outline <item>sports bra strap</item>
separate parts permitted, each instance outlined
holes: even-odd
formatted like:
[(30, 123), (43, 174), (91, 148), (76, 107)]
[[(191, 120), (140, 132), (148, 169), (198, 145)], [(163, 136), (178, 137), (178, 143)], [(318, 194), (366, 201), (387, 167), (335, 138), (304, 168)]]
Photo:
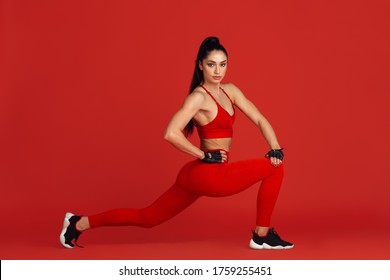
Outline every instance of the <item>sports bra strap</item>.
[(207, 94), (209, 94), (212, 99), (218, 104), (218, 102), (216, 100), (208, 90), (202, 85), (200, 86), (205, 90)]
[(222, 87), (220, 87), (221, 89), (228, 98), (230, 101), (233, 106), (233, 103), (231, 99), (227, 93), (226, 93)]

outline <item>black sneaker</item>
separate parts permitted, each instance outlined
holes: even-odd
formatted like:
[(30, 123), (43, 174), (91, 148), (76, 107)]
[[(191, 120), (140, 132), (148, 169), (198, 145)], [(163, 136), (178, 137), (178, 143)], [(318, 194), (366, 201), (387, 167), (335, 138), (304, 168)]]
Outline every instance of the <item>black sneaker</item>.
[(72, 242), (73, 239), (75, 239), (75, 244), (79, 247), (83, 248), (77, 244), (77, 241), (79, 236), (82, 232), (78, 231), (75, 226), (76, 222), (80, 220), (81, 216), (77, 216), (73, 214), (68, 212), (65, 216), (63, 226), (63, 228), (60, 235), (60, 242), (64, 247), (68, 248), (72, 248), (75, 246)]
[(249, 244), (250, 248), (255, 249), (290, 249), (294, 247), (295, 246), (291, 243), (283, 240), (281, 238), (274, 229), (275, 228), (271, 228), (266, 236), (262, 237), (258, 236), (253, 230), (252, 234), (252, 238)]

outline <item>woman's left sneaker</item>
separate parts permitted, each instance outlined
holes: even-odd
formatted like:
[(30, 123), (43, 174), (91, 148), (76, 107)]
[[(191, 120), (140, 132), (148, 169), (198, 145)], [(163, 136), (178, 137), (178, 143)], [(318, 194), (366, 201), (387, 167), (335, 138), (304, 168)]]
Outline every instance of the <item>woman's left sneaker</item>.
[(283, 240), (281, 238), (274, 229), (275, 228), (271, 228), (266, 236), (262, 237), (258, 235), (253, 231), (252, 234), (252, 239), (251, 239), (249, 244), (250, 248), (255, 249), (290, 249), (294, 247), (295, 246), (291, 243)]
[(69, 212), (65, 214), (65, 216), (63, 226), (60, 236), (60, 242), (64, 247), (69, 248), (74, 248), (74, 244), (72, 242), (73, 238), (74, 239), (77, 246), (83, 248), (77, 244), (77, 241), (79, 237), (82, 232), (76, 229), (76, 223), (80, 220), (81, 216), (77, 216)]

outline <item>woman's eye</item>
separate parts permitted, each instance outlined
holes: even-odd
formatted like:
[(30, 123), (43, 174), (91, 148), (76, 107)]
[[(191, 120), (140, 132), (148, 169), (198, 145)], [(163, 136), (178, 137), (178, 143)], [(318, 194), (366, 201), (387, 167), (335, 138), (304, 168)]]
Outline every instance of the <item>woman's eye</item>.
[(215, 65), (210, 63), (208, 65), (209, 67), (213, 67)]
[(226, 63), (222, 63), (221, 66), (221, 67), (225, 67), (226, 65)]

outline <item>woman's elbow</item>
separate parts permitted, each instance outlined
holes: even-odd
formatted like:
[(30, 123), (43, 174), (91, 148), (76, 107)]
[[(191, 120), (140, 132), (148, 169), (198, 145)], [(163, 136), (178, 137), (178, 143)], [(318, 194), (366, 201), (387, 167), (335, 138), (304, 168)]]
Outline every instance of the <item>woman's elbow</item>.
[(174, 142), (175, 137), (176, 139), (176, 135), (173, 131), (169, 130), (166, 130), (165, 134), (164, 135), (164, 139), (169, 142), (171, 143)]
[(171, 132), (167, 130), (166, 130), (164, 134), (164, 140), (169, 141), (169, 140), (171, 136)]

